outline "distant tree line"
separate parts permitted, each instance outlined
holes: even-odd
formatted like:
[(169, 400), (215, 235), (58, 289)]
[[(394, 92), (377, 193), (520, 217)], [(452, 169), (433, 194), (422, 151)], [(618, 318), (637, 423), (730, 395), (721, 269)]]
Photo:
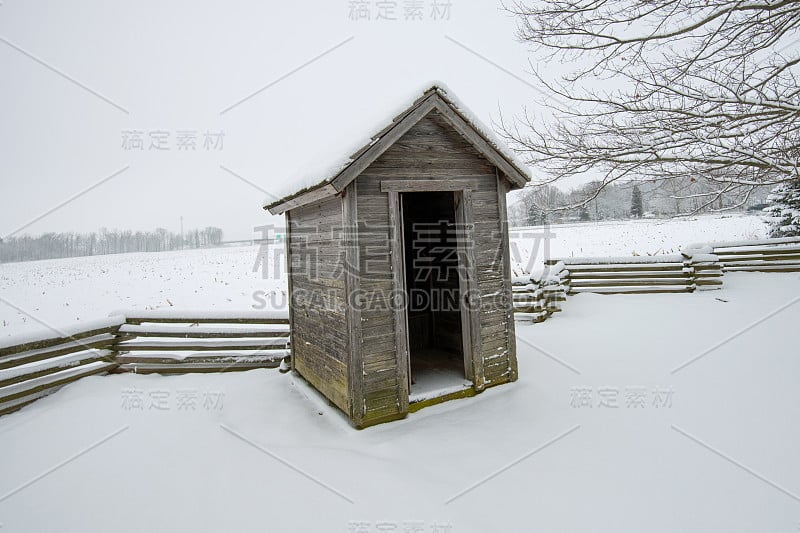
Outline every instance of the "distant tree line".
[(0, 241), (0, 262), (12, 262), (71, 257), (137, 252), (155, 252), (221, 245), (223, 234), (222, 229), (215, 227), (190, 230), (183, 235), (160, 228), (151, 231), (109, 230), (103, 227), (99, 232), (85, 233), (47, 233), (36, 236), (25, 235), (10, 237)]
[(530, 186), (515, 194), (509, 203), (509, 219), (512, 225), (541, 225), (547, 223), (555, 224), (573, 221), (589, 221), (647, 217), (657, 217), (662, 218), (699, 213), (723, 212), (750, 209), (759, 210), (768, 204), (769, 187), (761, 187), (751, 191), (738, 191), (721, 194), (712, 205), (708, 205), (707, 194), (715, 185), (703, 179), (686, 178), (665, 181), (645, 180), (611, 183), (598, 188), (598, 183), (590, 182), (566, 192), (551, 185)]

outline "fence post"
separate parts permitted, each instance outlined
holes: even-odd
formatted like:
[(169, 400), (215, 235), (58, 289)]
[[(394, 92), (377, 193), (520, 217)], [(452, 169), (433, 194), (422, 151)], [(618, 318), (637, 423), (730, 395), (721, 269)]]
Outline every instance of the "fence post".
[(682, 252), (683, 259), (683, 271), (687, 281), (687, 288), (690, 292), (694, 292), (697, 288), (697, 283), (696, 274), (694, 266), (693, 258), (692, 254), (686, 252)]
[(691, 248), (683, 251), (682, 254), (685, 259), (684, 263), (690, 270), (690, 279), (693, 286), (693, 290), (708, 290), (721, 288), (723, 271), (722, 265), (717, 255), (713, 254), (713, 249), (706, 247), (701, 248)]

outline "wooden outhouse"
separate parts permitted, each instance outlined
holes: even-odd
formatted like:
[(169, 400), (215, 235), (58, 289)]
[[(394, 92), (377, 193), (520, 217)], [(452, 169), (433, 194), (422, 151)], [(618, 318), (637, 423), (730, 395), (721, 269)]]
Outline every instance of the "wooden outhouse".
[(446, 89), (434, 85), (323, 181), (264, 207), (274, 214), (286, 214), (287, 273), (289, 286), (292, 367), (360, 427), (402, 418), (419, 402), (472, 393), (517, 379), (517, 371), (506, 206), (507, 191), (524, 186), (530, 177)]

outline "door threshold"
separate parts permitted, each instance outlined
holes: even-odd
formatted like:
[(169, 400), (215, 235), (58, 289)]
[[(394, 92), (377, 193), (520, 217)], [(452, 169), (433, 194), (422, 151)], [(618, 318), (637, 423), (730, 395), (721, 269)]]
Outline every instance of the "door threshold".
[(476, 395), (477, 393), (474, 388), (472, 382), (464, 380), (460, 383), (458, 383), (438, 389), (419, 392), (409, 394), (409, 412), (415, 412), (425, 407), (445, 402), (450, 400), (469, 397)]

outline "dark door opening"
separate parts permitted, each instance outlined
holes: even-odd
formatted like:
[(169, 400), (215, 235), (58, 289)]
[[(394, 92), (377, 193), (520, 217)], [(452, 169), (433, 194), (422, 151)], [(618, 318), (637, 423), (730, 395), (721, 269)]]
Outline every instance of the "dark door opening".
[(444, 389), (468, 385), (465, 378), (458, 248), (459, 234), (456, 223), (456, 193), (449, 191), (409, 192), (401, 194), (404, 246), (404, 263), (406, 277), (407, 317), (409, 348), (409, 373), (411, 396), (435, 396)]

